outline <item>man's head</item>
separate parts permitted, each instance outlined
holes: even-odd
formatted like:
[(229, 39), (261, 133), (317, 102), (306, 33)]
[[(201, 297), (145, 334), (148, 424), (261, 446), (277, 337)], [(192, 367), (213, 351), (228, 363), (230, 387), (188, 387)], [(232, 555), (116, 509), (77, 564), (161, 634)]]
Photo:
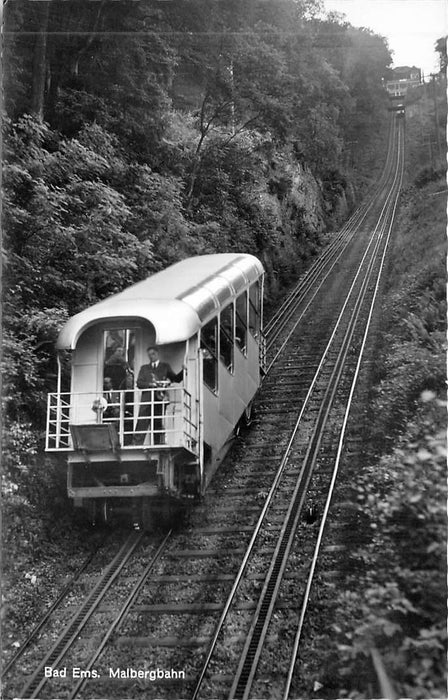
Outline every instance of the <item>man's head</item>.
[(157, 362), (159, 358), (159, 356), (158, 349), (154, 346), (149, 346), (147, 349), (148, 356), (151, 363)]
[[(134, 379), (132, 375), (131, 374), (127, 374), (124, 380), (124, 387), (127, 389), (133, 388), (134, 384)], [(120, 388), (122, 388), (121, 385)]]
[(111, 391), (113, 387), (111, 378), (109, 377), (105, 377), (103, 383), (104, 390), (109, 391)]

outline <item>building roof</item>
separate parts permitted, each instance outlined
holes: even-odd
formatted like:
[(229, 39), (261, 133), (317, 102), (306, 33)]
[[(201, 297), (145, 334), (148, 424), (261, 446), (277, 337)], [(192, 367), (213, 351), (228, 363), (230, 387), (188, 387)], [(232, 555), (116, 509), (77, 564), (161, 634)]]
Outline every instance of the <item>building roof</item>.
[(259, 278), (263, 272), (263, 266), (255, 256), (244, 254), (217, 254), (192, 257), (182, 261), (131, 286), (125, 290), (102, 301), (77, 314), (68, 321), (60, 332), (57, 344), (57, 349), (74, 349), (81, 334), (89, 327), (98, 322), (112, 320), (130, 319), (148, 321), (154, 326), (156, 334), (155, 343), (162, 344), (183, 341), (195, 334), (203, 324), (240, 291)]
[(405, 76), (404, 80), (412, 73), (417, 73), (420, 78), (421, 73), (421, 69), (415, 66), (409, 67), (411, 66), (399, 66), (391, 69), (392, 73), (392, 77), (388, 79), (391, 80), (397, 79), (398, 76)]

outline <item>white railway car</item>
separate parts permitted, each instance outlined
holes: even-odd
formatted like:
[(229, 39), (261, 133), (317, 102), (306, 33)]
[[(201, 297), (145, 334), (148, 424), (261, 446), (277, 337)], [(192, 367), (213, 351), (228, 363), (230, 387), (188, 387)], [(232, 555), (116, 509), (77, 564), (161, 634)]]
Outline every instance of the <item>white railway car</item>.
[[(191, 499), (203, 493), (239, 422), (247, 413), (260, 383), (260, 371), (264, 358), (262, 319), (263, 267), (256, 257), (245, 254), (218, 254), (194, 257), (180, 262), (81, 312), (68, 321), (58, 337), (58, 391), (48, 397), (46, 450), (68, 453), (68, 493), (76, 506), (87, 508), (92, 518), (108, 520), (114, 511), (130, 513), (133, 521), (149, 527), (176, 503)], [(148, 362), (148, 349), (155, 346), (163, 372), (161, 378)], [(142, 375), (153, 377), (142, 389)]]

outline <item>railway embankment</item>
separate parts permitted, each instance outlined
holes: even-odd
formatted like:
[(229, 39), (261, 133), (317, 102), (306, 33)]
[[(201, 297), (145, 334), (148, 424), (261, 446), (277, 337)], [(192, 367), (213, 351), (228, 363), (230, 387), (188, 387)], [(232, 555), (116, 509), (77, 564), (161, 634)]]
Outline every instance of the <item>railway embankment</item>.
[[(364, 448), (361, 460), (347, 471), (335, 504), (344, 527), (316, 593), (309, 635), (308, 653), (303, 666), (304, 688), (318, 688), (313, 697), (374, 697), (392, 687), (396, 697), (445, 698), (446, 632), (446, 487), (445, 308), (444, 277), (446, 215), (446, 182), (436, 176), (430, 182), (420, 179), (405, 189), (392, 243), (377, 331), (376, 347), (372, 347), (367, 407), (361, 420)], [(341, 547), (347, 555), (340, 557)]]

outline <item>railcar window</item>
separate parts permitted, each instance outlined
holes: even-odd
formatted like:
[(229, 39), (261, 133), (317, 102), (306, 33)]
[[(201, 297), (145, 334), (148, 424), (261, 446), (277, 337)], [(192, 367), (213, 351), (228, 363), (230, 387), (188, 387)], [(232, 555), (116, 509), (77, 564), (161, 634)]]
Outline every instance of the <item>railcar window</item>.
[(218, 388), (218, 326), (217, 319), (214, 318), (202, 328), (201, 335), (201, 348), (203, 351), (203, 378), (204, 382), (212, 391), (216, 392)]
[(244, 354), (246, 354), (247, 338), (247, 292), (245, 291), (236, 299), (236, 329), (235, 340), (237, 345)]
[(136, 329), (131, 329), (122, 329), (106, 330), (104, 333), (104, 357), (103, 378), (109, 377), (112, 382), (112, 389), (117, 390), (124, 388), (124, 383), (127, 375), (134, 375), (134, 359), (136, 336)]
[(260, 286), (258, 280), (249, 288), (249, 328), (251, 333), (254, 337), (258, 336), (260, 329)]
[(234, 306), (233, 303), (223, 309), (220, 315), (220, 357), (227, 369), (231, 372), (233, 372), (234, 360)]

